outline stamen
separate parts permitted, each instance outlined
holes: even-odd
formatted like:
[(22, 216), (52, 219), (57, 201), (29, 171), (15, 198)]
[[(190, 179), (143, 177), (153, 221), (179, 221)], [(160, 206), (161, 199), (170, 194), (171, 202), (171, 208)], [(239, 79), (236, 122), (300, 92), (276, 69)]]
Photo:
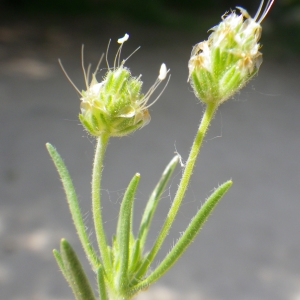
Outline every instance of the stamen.
[(113, 69), (115, 70), (116, 68), (116, 63), (118, 59), (118, 67), (119, 65), (120, 55), (123, 44), (122, 43), (117, 51), (116, 56), (115, 54), (114, 65)]
[(89, 80), (90, 76), (91, 62), (88, 66), (87, 71), (87, 81), (90, 82), (90, 78)]
[(60, 59), (58, 59), (59, 64), (63, 72), (68, 80), (74, 88), (78, 93), (79, 94), (82, 96), (83, 96), (82, 94), (70, 78), (64, 68), (62, 64)]
[(258, 21), (258, 23), (261, 23), (264, 19), (268, 13), (273, 4), (275, 0), (268, 0), (268, 2), (264, 11), (261, 17)]
[(260, 3), (260, 5), (253, 19), (256, 21), (258, 17), (259, 16), (264, 3), (264, 0), (262, 0)]
[(156, 81), (154, 83), (147, 92), (144, 96), (143, 98), (145, 101), (146, 102), (147, 102), (152, 93), (153, 93), (158, 86), (161, 82), (159, 79), (156, 79)]
[(118, 41), (119, 44), (122, 44), (129, 39), (129, 35), (126, 33), (123, 38), (119, 38)]
[(152, 103), (146, 106), (147, 103), (150, 97), (160, 84), (166, 77), (166, 76), (169, 71), (168, 69), (167, 71), (166, 65), (163, 63), (161, 66), (159, 76), (155, 82), (150, 88), (144, 96), (141, 102), (141, 107), (142, 109), (146, 109), (154, 104), (159, 98), (164, 91), (170, 79), (170, 75), (169, 77), (166, 84), (163, 89)]
[(116, 54), (114, 62), (114, 71), (116, 67), (116, 61), (117, 63), (117, 67), (121, 66), (120, 65), (120, 62), (121, 52), (123, 45), (123, 43), (129, 39), (129, 35), (126, 33), (123, 38), (119, 38), (118, 41), (119, 44), (121, 44)]
[[(157, 87), (157, 83), (159, 82), (157, 79), (153, 85), (147, 92), (142, 99), (140, 103), (140, 108), (143, 109), (145, 108), (148, 101), (151, 95)], [(154, 87), (155, 85), (155, 89)]]
[(110, 69), (108, 61), (108, 54), (109, 48), (111, 41), (111, 39), (109, 39), (109, 40), (106, 52), (106, 62), (108, 70)]
[(99, 60), (95, 70), (94, 73), (95, 76), (96, 74), (99, 69), (99, 68), (104, 56), (104, 54), (103, 52)]
[(81, 63), (84, 76), (85, 84), (86, 84), (86, 88), (88, 89), (88, 85), (86, 73), (84, 65), (84, 45), (82, 45), (81, 54)]
[[(153, 101), (148, 105), (143, 108), (146, 109), (147, 109), (155, 103), (160, 97), (166, 88), (170, 80), (171, 75), (169, 75), (168, 79), (164, 87), (155, 100)], [(160, 80), (159, 84), (161, 82)]]
[(122, 65), (135, 53), (142, 47), (140, 46), (130, 54), (127, 58), (122, 61)]
[(162, 81), (163, 80), (165, 79), (168, 72), (165, 64), (163, 63), (161, 66), (159, 74), (158, 79)]

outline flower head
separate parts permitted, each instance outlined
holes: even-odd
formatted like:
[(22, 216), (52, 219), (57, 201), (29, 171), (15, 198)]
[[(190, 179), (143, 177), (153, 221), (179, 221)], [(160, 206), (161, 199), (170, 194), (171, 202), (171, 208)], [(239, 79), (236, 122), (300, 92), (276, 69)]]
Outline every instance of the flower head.
[(189, 78), (194, 89), (196, 96), (206, 103), (212, 102), (220, 104), (226, 100), (245, 85), (257, 72), (262, 62), (262, 54), (259, 50), (262, 46), (258, 43), (260, 38), (262, 29), (260, 24), (266, 16), (272, 5), (275, 0), (268, 0), (266, 7), (262, 13), (264, 0), (262, 0), (256, 15), (252, 18), (244, 8), (237, 7), (241, 14), (238, 14), (234, 11), (229, 14), (225, 14), (221, 23), (211, 29), (212, 32), (207, 41), (200, 42), (193, 47), (188, 66), (189, 70)]
[(169, 70), (162, 63), (158, 78), (146, 94), (141, 93), (142, 82), (141, 75), (137, 77), (132, 76), (129, 69), (123, 66), (128, 58), (120, 62), (123, 43), (128, 40), (129, 36), (127, 33), (123, 38), (117, 39), (120, 46), (114, 60), (114, 66), (110, 68), (106, 57), (107, 66), (108, 70), (100, 83), (97, 81), (96, 77), (102, 57), (95, 71), (89, 80), (89, 67), (86, 73), (83, 61), (83, 53), (82, 56), (82, 65), (86, 86), (86, 90), (81, 92), (77, 89), (68, 76), (67, 77), (80, 95), (81, 105), (80, 104), (81, 111), (79, 118), (84, 127), (88, 130), (89, 133), (95, 136), (99, 136), (103, 134), (107, 134), (111, 136), (121, 136), (126, 135), (148, 124), (150, 120), (148, 109), (159, 97), (165, 89), (166, 85), (156, 99), (149, 104), (149, 99), (158, 86), (166, 77)]

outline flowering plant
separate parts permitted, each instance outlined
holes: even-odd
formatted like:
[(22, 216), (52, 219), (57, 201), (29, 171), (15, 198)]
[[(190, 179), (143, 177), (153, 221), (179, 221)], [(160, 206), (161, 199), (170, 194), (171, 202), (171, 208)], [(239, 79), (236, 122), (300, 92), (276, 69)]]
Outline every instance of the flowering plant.
[[(100, 190), (103, 160), (109, 137), (127, 135), (149, 123), (150, 119), (148, 109), (160, 96), (167, 84), (157, 98), (148, 103), (153, 93), (162, 81), (166, 79), (169, 71), (164, 63), (161, 66), (158, 77), (153, 86), (144, 95), (141, 91), (142, 85), (141, 76), (134, 77), (125, 65), (126, 59), (121, 62), (121, 51), (124, 43), (130, 37), (126, 35), (118, 40), (120, 46), (116, 54), (113, 67), (110, 67), (106, 55), (107, 71), (101, 82), (96, 79), (99, 64), (90, 79), (90, 69), (85, 70), (82, 50), (82, 64), (87, 91), (80, 91), (65, 74), (81, 97), (81, 112), (78, 117), (86, 130), (97, 139), (92, 176), (92, 211), (96, 238), (99, 253), (95, 250), (88, 237), (73, 184), (63, 160), (51, 144), (46, 145), (61, 178), (75, 227), (87, 257), (93, 270), (97, 275), (99, 299), (129, 299), (161, 277), (178, 259), (193, 240), (216, 205), (232, 184), (231, 179), (219, 186), (208, 198), (193, 218), (184, 232), (166, 256), (152, 272), (148, 270), (163, 243), (174, 221), (186, 191), (204, 137), (218, 106), (240, 89), (256, 74), (262, 62), (259, 40), (261, 32), (260, 24), (267, 14), (274, 1), (269, 0), (264, 11), (262, 12), (263, 0), (254, 19), (242, 8), (238, 7), (239, 15), (235, 11), (224, 15), (220, 24), (212, 28), (212, 32), (207, 41), (201, 42), (193, 47), (188, 65), (189, 71), (189, 79), (196, 95), (206, 106), (200, 125), (184, 168), (181, 180), (165, 221), (150, 251), (145, 253), (144, 247), (150, 225), (160, 197), (180, 158), (176, 155), (167, 166), (152, 193), (143, 213), (137, 235), (133, 235), (132, 224), (133, 201), (140, 177), (138, 173), (133, 176), (125, 192), (121, 204), (116, 233), (109, 246), (103, 227)], [(63, 238), (60, 244), (60, 251), (52, 251), (64, 276), (68, 282), (77, 300), (92, 300), (97, 299), (72, 246)]]

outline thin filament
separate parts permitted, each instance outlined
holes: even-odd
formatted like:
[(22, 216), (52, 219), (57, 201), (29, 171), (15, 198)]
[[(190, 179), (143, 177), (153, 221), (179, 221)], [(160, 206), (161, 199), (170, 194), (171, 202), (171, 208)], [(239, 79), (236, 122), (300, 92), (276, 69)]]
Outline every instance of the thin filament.
[(91, 64), (89, 64), (87, 70), (87, 81), (90, 82), (90, 74)]
[(253, 19), (256, 21), (259, 16), (264, 3), (264, 0), (262, 0), (260, 3), (260, 5)]
[(88, 85), (86, 73), (84, 65), (84, 45), (82, 45), (81, 54), (81, 63), (84, 76), (85, 84), (86, 84), (86, 88), (88, 89)]
[(132, 52), (127, 58), (122, 61), (122, 65), (135, 53), (142, 47), (140, 46)]
[(103, 52), (99, 60), (94, 73), (96, 76), (97, 71), (98, 73), (99, 68), (104, 56), (104, 54)]
[(116, 62), (118, 62), (117, 67), (119, 67), (120, 63), (120, 57), (123, 44), (124, 43), (122, 43), (117, 51), (114, 61), (114, 71), (116, 68)]
[(111, 39), (109, 39), (108, 46), (107, 47), (106, 54), (105, 59), (106, 57), (106, 62), (108, 70), (110, 69), (108, 61), (108, 54), (109, 48), (111, 41)]
[[(160, 97), (166, 88), (169, 82), (171, 75), (169, 75), (168, 79), (163, 89), (162, 90), (159, 94), (154, 101), (152, 101), (149, 105), (145, 106), (142, 107), (145, 109), (147, 109), (155, 103)], [(145, 105), (147, 102), (146, 100)]]
[(258, 21), (258, 23), (261, 23), (264, 19), (268, 13), (274, 2), (274, 0), (268, 0), (267, 6), (266, 7), (261, 17)]
[(62, 64), (60, 59), (58, 59), (58, 61), (63, 72), (67, 78), (68, 80), (78, 93), (82, 96), (82, 94), (70, 78), (64, 68)]

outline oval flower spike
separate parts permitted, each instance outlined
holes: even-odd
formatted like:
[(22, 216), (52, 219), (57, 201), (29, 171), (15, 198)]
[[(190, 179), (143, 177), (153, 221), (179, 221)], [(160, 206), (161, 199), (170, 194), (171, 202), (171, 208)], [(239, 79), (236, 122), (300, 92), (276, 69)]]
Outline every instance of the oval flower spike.
[(89, 76), (89, 68), (86, 73), (83, 62), (82, 64), (86, 85), (86, 90), (81, 92), (73, 85), (79, 93), (81, 97), (81, 112), (79, 116), (80, 121), (90, 134), (95, 136), (99, 136), (103, 134), (107, 134), (111, 136), (124, 136), (149, 123), (150, 117), (148, 109), (159, 97), (165, 88), (150, 105), (148, 102), (151, 96), (158, 86), (165, 78), (168, 72), (165, 65), (162, 67), (158, 78), (146, 94), (141, 93), (142, 82), (141, 75), (137, 77), (132, 76), (129, 69), (123, 65), (129, 57), (120, 63), (121, 50), (124, 42), (128, 40), (130, 35), (126, 34), (123, 38), (118, 39), (118, 43), (121, 44), (116, 54), (114, 61), (114, 66), (110, 68), (107, 61), (107, 66), (108, 70), (101, 82), (97, 82), (96, 75), (99, 68), (99, 63), (90, 81)]
[(252, 18), (244, 8), (237, 7), (241, 14), (238, 14), (234, 11), (229, 14), (225, 14), (221, 23), (211, 29), (212, 32), (207, 41), (200, 42), (193, 47), (190, 60), (188, 64), (189, 72), (189, 79), (197, 97), (206, 103), (214, 102), (218, 105), (229, 98), (246, 84), (257, 72), (262, 62), (262, 54), (259, 50), (262, 46), (258, 43), (260, 38), (262, 29), (261, 24), (273, 4), (274, 0), (269, 0), (262, 12), (264, 1), (262, 0), (256, 15)]

